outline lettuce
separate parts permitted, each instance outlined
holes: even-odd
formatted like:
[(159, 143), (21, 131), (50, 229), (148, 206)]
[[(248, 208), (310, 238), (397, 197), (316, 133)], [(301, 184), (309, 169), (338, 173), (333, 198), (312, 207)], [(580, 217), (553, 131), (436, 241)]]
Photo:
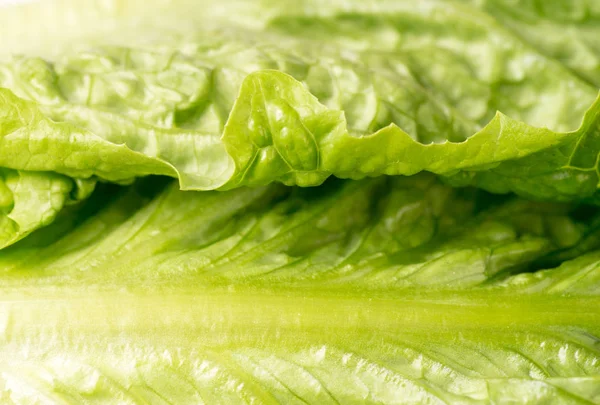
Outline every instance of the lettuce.
[[(561, 64), (532, 47), (487, 14), (466, 6), (431, 2), (428, 14), (401, 2), (389, 13), (382, 10), (359, 14), (359, 10), (314, 7), (298, 15), (286, 13), (269, 17), (261, 31), (236, 24), (227, 32), (206, 29), (174, 34), (167, 40), (133, 46), (96, 45), (64, 50), (48, 59), (30, 56), (11, 56), (0, 68), (0, 167), (25, 172), (60, 174), (89, 185), (97, 179), (120, 183), (151, 174), (177, 177), (183, 190), (225, 189), (281, 182), (290, 185), (312, 186), (321, 184), (329, 175), (355, 179), (379, 175), (411, 175), (424, 170), (439, 174), (456, 186), (473, 185), (499, 193), (514, 192), (533, 199), (595, 201), (598, 181), (595, 165), (600, 146), (596, 142), (600, 109), (596, 85), (573, 73), (569, 63)], [(46, 224), (4, 219), (2, 245), (7, 245)], [(356, 32), (367, 31), (377, 25), (376, 35), (389, 35), (388, 40), (357, 44)], [(73, 183), (62, 188), (77, 190)], [(456, 24), (464, 29), (449, 31)], [(439, 15), (439, 22), (428, 15)]]
[[(185, 192), (169, 181), (160, 192), (154, 179), (126, 188), (102, 187), (86, 203), (43, 230), (4, 251), (1, 257), (4, 337), (2, 363), (5, 395), (18, 404), (41, 398), (53, 402), (80, 403), (111, 400), (120, 403), (316, 403), (533, 402), (573, 403), (573, 398), (591, 402), (598, 401), (599, 321), (600, 256), (593, 250), (600, 243), (598, 210), (566, 204), (535, 203), (512, 197), (500, 202), (485, 192), (446, 187), (431, 176), (335, 182), (311, 190), (281, 187), (243, 188), (225, 192)], [(523, 272), (559, 263), (560, 267), (531, 273)]]
[(150, 10), (138, 0), (85, 5), (65, 0), (12, 6), (0, 13), (3, 58), (0, 62), (0, 334), (0, 397), (4, 403), (391, 403), (595, 403), (600, 401), (600, 221), (597, 158), (600, 151), (600, 50), (594, 45), (600, 12), (595, 5), (577, 1), (536, 6), (524, 1), (398, 1), (206, 2), (171, 1)]

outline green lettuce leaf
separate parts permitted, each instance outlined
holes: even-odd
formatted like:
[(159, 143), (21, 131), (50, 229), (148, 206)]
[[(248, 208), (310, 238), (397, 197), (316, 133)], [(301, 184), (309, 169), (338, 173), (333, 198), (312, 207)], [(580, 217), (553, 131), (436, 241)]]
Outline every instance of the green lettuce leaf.
[[(592, 250), (599, 245), (600, 212), (593, 207), (532, 202), (513, 197), (498, 198), (474, 189), (452, 189), (431, 176), (329, 182), (323, 187), (304, 189), (276, 186), (237, 189), (225, 192), (182, 192), (177, 183), (149, 180), (124, 189), (103, 184), (85, 204), (2, 252), (0, 259), (2, 331), (2, 398), (8, 403), (316, 403), (566, 403), (595, 403), (599, 398), (600, 255)], [(560, 255), (561, 267), (528, 273), (555, 264)]]
[[(502, 1), (476, 3), (427, 0), (418, 8), (408, 1), (374, 3), (370, 8), (357, 2), (323, 4), (307, 1), (301, 5), (257, 3), (243, 7), (231, 1), (231, 12), (194, 13), (201, 5), (181, 1), (166, 7), (194, 15), (179, 27), (167, 11), (160, 27), (166, 34), (145, 42), (125, 34), (121, 42), (95, 38), (66, 42), (71, 46), (38, 58), (33, 50), (24, 51), (26, 55), (5, 57), (0, 69), (0, 166), (11, 170), (56, 173), (76, 179), (98, 178), (109, 182), (126, 182), (149, 173), (177, 177), (183, 190), (225, 189), (282, 182), (288, 185), (316, 186), (332, 175), (352, 179), (381, 175), (411, 175), (424, 170), (445, 176), (455, 186), (473, 185), (498, 193), (512, 192), (539, 200), (596, 202), (600, 102), (598, 96), (599, 72), (580, 62), (581, 52), (557, 57), (561, 45), (543, 33), (573, 25), (559, 6), (544, 8), (543, 25), (531, 27), (523, 22), (536, 13), (527, 4), (510, 14)], [(108, 21), (124, 23), (140, 11), (141, 3), (133, 1), (113, 10), (99, 8), (98, 28)], [(594, 33), (579, 23), (569, 36), (584, 42)], [(87, 12), (67, 1), (61, 6), (86, 21)], [(10, 14), (16, 21), (24, 15), (45, 9), (26, 6)], [(16, 34), (7, 30), (7, 50)], [(591, 49), (590, 65), (599, 56)]]
[(10, 245), (26, 236), (33, 231), (52, 222), (56, 216), (64, 206), (86, 198), (93, 189), (95, 184), (94, 180), (82, 180), (74, 181), (67, 177), (52, 173), (45, 173), (0, 169), (0, 249)]
[[(538, 3), (526, 0), (487, 0), (478, 4), (504, 26), (511, 30), (524, 41), (540, 50), (547, 56), (568, 67), (574, 73), (591, 84), (600, 87), (600, 50), (595, 43), (600, 30), (598, 23), (600, 19), (600, 8), (596, 2), (576, 1), (565, 1)], [(562, 35), (554, 35), (559, 29)]]
[(600, 83), (597, 6), (585, 0), (569, 2), (410, 0), (196, 1), (101, 1), (51, 0), (2, 9), (0, 18), (0, 404), (46, 404), (445, 404), (591, 404), (600, 402), (600, 228), (598, 156), (600, 152)]

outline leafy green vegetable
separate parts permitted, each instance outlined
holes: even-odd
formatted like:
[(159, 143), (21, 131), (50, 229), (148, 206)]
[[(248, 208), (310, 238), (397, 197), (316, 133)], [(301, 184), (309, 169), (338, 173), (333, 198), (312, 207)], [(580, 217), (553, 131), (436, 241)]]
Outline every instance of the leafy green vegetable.
[(259, 30), (230, 22), (231, 30), (180, 33), (156, 44), (131, 47), (100, 45), (65, 51), (47, 60), (34, 57), (11, 57), (0, 69), (0, 111), (2, 117), (0, 166), (21, 171), (54, 172), (80, 179), (94, 177), (118, 183), (151, 173), (179, 177), (181, 188), (198, 190), (267, 184), (274, 181), (305, 186), (319, 185), (329, 176), (359, 178), (383, 174), (410, 175), (424, 170), (448, 176), (453, 185), (471, 184), (496, 192), (513, 192), (540, 200), (594, 200), (599, 179), (596, 171), (599, 105), (596, 86), (588, 80), (592, 72), (575, 74), (568, 59), (566, 67), (532, 46), (489, 15), (458, 3), (427, 1), (426, 12), (400, 1), (389, 10), (387, 4), (376, 5), (372, 12), (338, 8), (310, 6), (299, 15), (293, 9), (266, 17)]
[(86, 198), (93, 189), (96, 182), (88, 180), (73, 180), (59, 174), (22, 171), (17, 171), (9, 169), (0, 169), (0, 250), (26, 236), (32, 231), (53, 221), (57, 213), (67, 204)]
[[(549, 57), (565, 65), (580, 77), (596, 87), (600, 87), (600, 53), (595, 42), (600, 30), (598, 23), (600, 19), (600, 8), (596, 2), (575, 1), (571, 2), (565, 1), (549, 3), (543, 3), (526, 0), (488, 0), (481, 3), (486, 11), (492, 15), (500, 23), (511, 30), (523, 40)], [(561, 29), (561, 35), (555, 35), (557, 29)]]
[(185, 404), (278, 403), (343, 404), (540, 403), (600, 403), (600, 171), (600, 63), (600, 8), (590, 1), (427, 0), (363, 1), (164, 1), (151, 8), (141, 0), (81, 3), (74, 0), (52, 0), (3, 9), (0, 16), (0, 337), (0, 402), (11, 404), (53, 403)]
[(288, 189), (278, 186), (222, 192), (181, 192), (173, 183), (157, 194), (154, 180), (127, 189), (101, 188), (86, 204), (49, 227), (5, 250), (0, 259), (4, 317), (3, 352), (3, 380), (6, 397), (20, 404), (41, 397), (55, 402), (190, 403), (314, 403), (533, 402), (572, 403), (576, 400), (597, 402), (598, 393), (600, 257), (597, 252), (580, 256), (555, 269), (511, 275), (540, 266), (543, 259), (598, 238), (599, 213), (583, 207), (531, 202), (511, 197), (499, 202), (488, 194), (470, 189), (458, 190), (442, 185), (429, 175), (408, 178), (374, 179), (355, 182), (330, 182), (316, 189)]

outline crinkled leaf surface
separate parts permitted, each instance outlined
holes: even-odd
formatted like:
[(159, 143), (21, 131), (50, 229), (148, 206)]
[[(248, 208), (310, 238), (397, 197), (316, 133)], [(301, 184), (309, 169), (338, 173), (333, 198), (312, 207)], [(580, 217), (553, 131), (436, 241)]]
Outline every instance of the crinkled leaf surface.
[(0, 10), (0, 310), (0, 404), (287, 404), (600, 403), (600, 223), (597, 158), (600, 148), (598, 9), (595, 1), (328, 1), (160, 1), (153, 8), (141, 1), (80, 2), (57, 0)]
[[(258, 2), (246, 5), (235, 1), (211, 7), (211, 3), (165, 2), (156, 11), (165, 10), (162, 32), (157, 29), (142, 42), (139, 25), (136, 37), (124, 34), (120, 40), (65, 40), (69, 46), (54, 52), (38, 52), (22, 44), (24, 55), (6, 56), (0, 67), (0, 167), (22, 171), (57, 173), (77, 179), (98, 178), (119, 183), (150, 174), (178, 177), (181, 189), (200, 190), (282, 182), (289, 185), (315, 186), (331, 175), (353, 179), (381, 175), (410, 175), (425, 170), (446, 176), (453, 185), (473, 185), (496, 192), (513, 192), (540, 200), (596, 200), (599, 117), (597, 51), (593, 44), (563, 55), (557, 36), (543, 33), (565, 29), (578, 44), (589, 44), (597, 11), (582, 1), (563, 9), (560, 4), (539, 10), (530, 5), (495, 2), (459, 2), (426, 0), (416, 7), (412, 1), (383, 2), (282, 3)], [(86, 8), (64, 1), (52, 4), (56, 10), (69, 10), (77, 24), (63, 32), (84, 32), (89, 10), (97, 10), (97, 27), (121, 21), (124, 28), (135, 15), (144, 22), (141, 3), (134, 1)], [(29, 5), (6, 13), (6, 49), (11, 50), (18, 41), (18, 22), (44, 12), (44, 6)], [(53, 25), (47, 22), (36, 31), (43, 32)], [(181, 15), (192, 15), (180, 25)]]

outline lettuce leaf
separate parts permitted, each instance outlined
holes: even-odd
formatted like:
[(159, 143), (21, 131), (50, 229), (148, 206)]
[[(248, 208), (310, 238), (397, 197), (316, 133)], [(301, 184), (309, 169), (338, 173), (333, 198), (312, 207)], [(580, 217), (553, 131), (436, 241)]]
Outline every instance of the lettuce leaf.
[[(508, 196), (502, 201), (475, 189), (451, 189), (430, 176), (333, 182), (312, 190), (274, 186), (218, 192), (182, 192), (170, 181), (158, 193), (155, 179), (125, 189), (102, 186), (84, 205), (4, 251), (0, 258), (2, 301), (2, 392), (7, 402), (90, 403), (425, 403), (597, 402), (598, 396), (600, 256), (597, 252), (583, 253), (598, 246), (600, 213), (595, 208), (532, 202)], [(527, 273), (556, 263), (557, 256), (563, 264), (557, 268)]]
[(83, 3), (73, 0), (52, 0), (3, 9), (0, 13), (0, 385), (1, 404), (178, 404), (295, 403), (324, 404), (521, 403), (584, 404), (600, 402), (600, 229), (598, 156), (600, 152), (600, 50), (596, 45), (599, 10), (591, 2), (467, 1), (280, 1), (163, 1), (150, 8), (141, 0)]
[(25, 171), (17, 171), (9, 169), (0, 169), (0, 249), (10, 245), (26, 236), (33, 231), (52, 222), (56, 216), (66, 205), (74, 203), (85, 198), (93, 191), (95, 184), (94, 180), (74, 180), (64, 176), (52, 173), (45, 173)]
[[(573, 57), (555, 58), (557, 45), (540, 43), (528, 28), (514, 25), (499, 3), (482, 3), (480, 8), (458, 2), (426, 1), (420, 9), (402, 1), (392, 5), (382, 2), (367, 10), (358, 3), (324, 6), (307, 2), (303, 8), (274, 6), (252, 26), (234, 12), (225, 28), (184, 28), (146, 44), (127, 38), (129, 45), (107, 45), (92, 39), (47, 57), (11, 56), (0, 67), (0, 167), (122, 183), (148, 174), (176, 176), (183, 190), (225, 189), (282, 182), (288, 185), (316, 186), (332, 175), (352, 179), (381, 175), (411, 175), (424, 170), (445, 176), (455, 186), (473, 185), (498, 193), (514, 192), (533, 199), (594, 202), (599, 181), (596, 168), (600, 109), (596, 71), (575, 71)], [(265, 5), (239, 9), (252, 17)], [(130, 10), (115, 14), (122, 19), (137, 8), (133, 1)], [(573, 35), (584, 40), (590, 33), (575, 31)], [(561, 23), (557, 18), (546, 23), (557, 29)], [(560, 9), (550, 8), (547, 14), (561, 16)], [(191, 5), (184, 2), (177, 6), (186, 11)]]

